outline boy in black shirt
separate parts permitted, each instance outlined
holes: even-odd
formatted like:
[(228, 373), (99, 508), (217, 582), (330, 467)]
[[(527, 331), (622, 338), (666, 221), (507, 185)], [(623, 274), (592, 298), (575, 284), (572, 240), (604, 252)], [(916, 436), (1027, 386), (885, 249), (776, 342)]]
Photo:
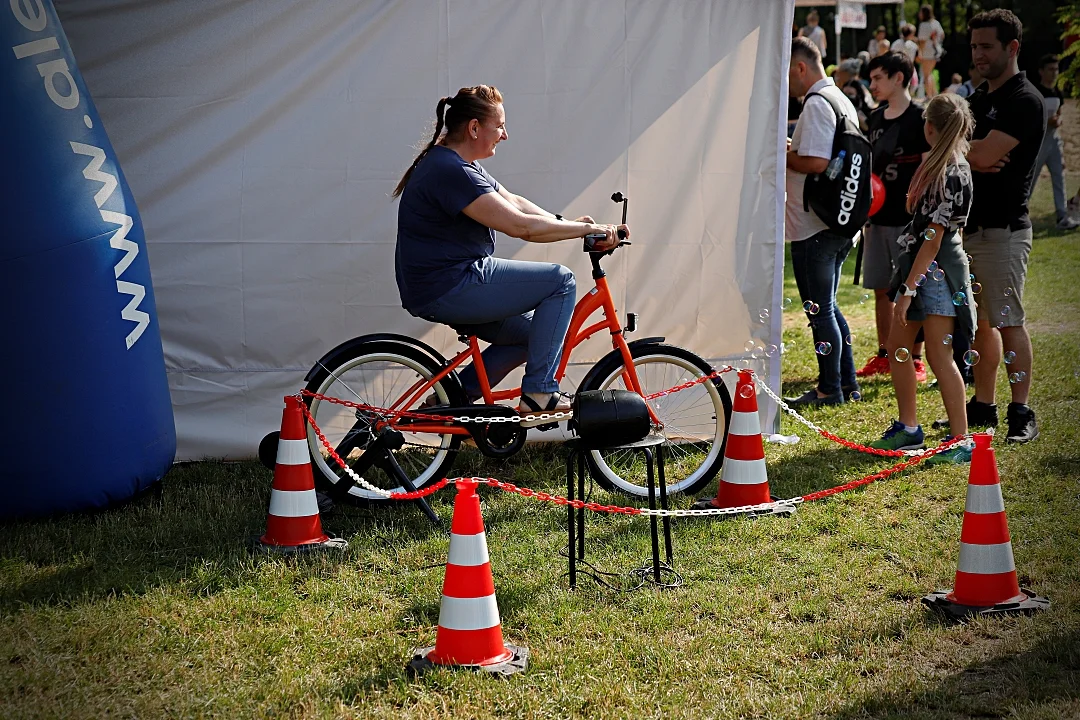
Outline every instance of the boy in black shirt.
[[(875, 314), (879, 350), (856, 375), (862, 377), (890, 373), (886, 345), (890, 332), (893, 304), (888, 292), (900, 250), (897, 240), (912, 217), (905, 207), (907, 191), (913, 176), (929, 146), (924, 136), (922, 108), (912, 102), (908, 88), (914, 70), (912, 62), (903, 53), (892, 52), (873, 58), (869, 64), (871, 92), (876, 100), (883, 105), (870, 115), (868, 137), (873, 147), (873, 170), (881, 179), (885, 187), (884, 205), (870, 219), (870, 226), (864, 238), (863, 286), (875, 292)], [(914, 362), (918, 381), (926, 380), (926, 371), (920, 358)], [(915, 347), (912, 354), (921, 355), (919, 348)]]
[(1048, 168), (1052, 184), (1057, 223), (1057, 228), (1061, 230), (1072, 230), (1080, 225), (1080, 221), (1070, 216), (1067, 210), (1064, 175), (1064, 159), (1062, 141), (1059, 132), (1061, 121), (1061, 111), (1064, 99), (1062, 92), (1055, 86), (1059, 70), (1058, 56), (1046, 55), (1040, 60), (1039, 81), (1034, 86), (1043, 95), (1044, 110), (1047, 126), (1038, 158), (1035, 166), (1032, 193), (1044, 166)]
[(968, 159), (974, 173), (974, 196), (964, 244), (972, 258), (971, 269), (983, 290), (976, 296), (978, 321), (974, 348), (981, 356), (974, 368), (976, 395), (967, 405), (970, 425), (996, 425), (998, 420), (995, 398), (997, 370), (1006, 351), (1012, 398), (1007, 414), (1009, 442), (1028, 442), (1039, 435), (1034, 413), (1027, 404), (1032, 376), (1032, 346), (1025, 325), (1023, 294), (1032, 237), (1027, 201), (1046, 124), (1042, 96), (1017, 67), (1023, 26), (1012, 11), (997, 9), (977, 14), (969, 23), (973, 61), (985, 81), (969, 99), (976, 123)]

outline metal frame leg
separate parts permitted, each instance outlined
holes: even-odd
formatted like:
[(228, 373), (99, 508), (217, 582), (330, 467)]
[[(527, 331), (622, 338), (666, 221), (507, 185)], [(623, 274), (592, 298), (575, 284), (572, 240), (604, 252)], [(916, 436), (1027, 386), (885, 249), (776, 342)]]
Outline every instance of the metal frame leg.
[[(569, 579), (569, 585), (571, 589), (576, 588), (575, 521), (574, 507), (568, 503), (567, 508), (567, 521), (568, 543), (567, 548)], [(567, 457), (566, 465), (567, 497), (570, 502), (575, 499), (574, 492), (575, 481), (574, 462), (575, 450), (571, 450)]]
[[(656, 515), (650, 515), (650, 524), (652, 551), (653, 578), (658, 585), (661, 581), (661, 575), (659, 553), (658, 527)], [(653, 466), (654, 455), (649, 448), (643, 448), (646, 464), (647, 482), (650, 510), (656, 510), (656, 491)]]
[[(660, 504), (663, 510), (669, 510), (666, 484), (663, 445), (658, 445), (656, 454), (659, 483)], [(673, 555), (671, 531), (671, 518), (665, 514), (662, 520), (664, 535), (666, 559), (668, 567), (673, 569)]]

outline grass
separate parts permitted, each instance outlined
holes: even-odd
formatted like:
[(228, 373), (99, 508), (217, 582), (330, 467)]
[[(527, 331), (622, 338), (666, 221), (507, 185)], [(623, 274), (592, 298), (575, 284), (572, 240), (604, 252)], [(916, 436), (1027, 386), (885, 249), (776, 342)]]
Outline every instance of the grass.
[[(919, 469), (800, 509), (794, 518), (675, 523), (675, 566), (687, 579), (679, 590), (616, 594), (582, 580), (577, 592), (568, 592), (563, 575), (564, 514), (554, 508), (489, 489), (481, 492), (505, 640), (531, 648), (529, 672), (506, 680), (444, 670), (411, 682), (403, 670), (412, 648), (433, 644), (448, 537), (431, 529), (413, 507), (367, 510), (340, 506), (323, 524), (351, 541), (348, 551), (298, 560), (250, 554), (246, 542), (264, 528), (271, 473), (254, 464), (201, 463), (175, 468), (156, 494), (102, 514), (5, 525), (0, 540), (0, 717), (119, 717), (462, 718), (513, 717), (1048, 718), (1080, 717), (1080, 372), (1080, 288), (1080, 234), (1050, 231), (1048, 183), (1041, 183), (1036, 198), (1037, 229), (1028, 292), (1037, 360), (1033, 397), (1044, 435), (1026, 447), (996, 447), (1021, 583), (1053, 599), (1044, 615), (947, 625), (920, 608), (919, 597), (953, 582), (964, 500), (966, 468)], [(799, 445), (767, 447), (770, 484), (784, 498), (852, 480), (888, 466), (887, 462), (839, 448), (785, 419), (782, 432), (802, 435)], [(563, 487), (561, 454), (551, 447), (532, 447), (502, 465), (466, 451), (456, 469), (555, 493)], [(589, 557), (604, 568), (636, 567), (649, 552), (647, 524), (640, 520), (589, 516)], [(863, 403), (814, 411), (813, 420), (845, 437), (865, 441), (880, 432), (895, 411), (888, 381), (866, 383)], [(815, 367), (805, 320), (793, 310), (785, 314), (785, 391), (807, 388)], [(860, 304), (861, 291), (845, 283), (840, 298), (856, 334), (857, 359), (874, 351), (872, 303)], [(920, 415), (926, 421), (943, 413), (938, 394), (925, 386), (919, 393)], [(452, 493), (442, 492), (433, 507), (449, 519)], [(594, 491), (601, 503), (623, 499)]]

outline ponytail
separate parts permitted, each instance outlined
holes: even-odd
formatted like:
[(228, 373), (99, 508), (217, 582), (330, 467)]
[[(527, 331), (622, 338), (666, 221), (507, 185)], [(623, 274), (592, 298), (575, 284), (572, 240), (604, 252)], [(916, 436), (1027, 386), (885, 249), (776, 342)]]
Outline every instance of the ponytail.
[(472, 87), (461, 88), (453, 98), (444, 97), (437, 103), (435, 128), (431, 139), (416, 157), (393, 191), (392, 198), (396, 198), (401, 195), (416, 167), (444, 135), (448, 137), (464, 134), (470, 119), (486, 120), (495, 115), (495, 106), (503, 102), (503, 98), (498, 89), (493, 86), (479, 85)]
[(436, 120), (435, 129), (432, 138), (416, 157), (410, 166), (399, 181), (392, 194), (392, 198), (396, 198), (400, 196), (413, 172), (422, 159), (426, 156), (440, 138), (444, 125), (444, 111), (446, 107), (450, 102), (450, 98), (444, 97), (439, 100), (436, 110)]
[(934, 97), (926, 107), (924, 117), (938, 133), (935, 144), (917, 170), (910, 183), (906, 203), (907, 213), (913, 213), (924, 195), (939, 197), (943, 196), (947, 166), (958, 162), (965, 157), (970, 148), (970, 139), (974, 126), (973, 116), (966, 100), (956, 94), (941, 94)]

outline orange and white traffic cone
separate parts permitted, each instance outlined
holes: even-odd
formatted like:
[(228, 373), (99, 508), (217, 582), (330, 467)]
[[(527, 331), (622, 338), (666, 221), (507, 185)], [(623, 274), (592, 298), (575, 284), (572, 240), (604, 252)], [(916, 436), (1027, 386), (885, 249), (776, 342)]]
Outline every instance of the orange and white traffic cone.
[[(769, 503), (773, 501), (769, 490), (754, 380), (749, 370), (740, 370), (733, 407), (718, 492), (715, 498), (702, 498), (693, 505), (694, 509), (728, 508)], [(782, 507), (773, 514), (790, 514), (794, 512), (794, 505)]]
[(452, 523), (449, 556), (446, 567), (435, 646), (416, 650), (406, 669), (417, 675), (435, 666), (473, 669), (507, 675), (523, 671), (527, 668), (528, 649), (504, 644), (479, 501), (475, 483), (458, 480)]
[(257, 542), (264, 549), (292, 552), (321, 548), (343, 548), (347, 546), (345, 539), (328, 537), (322, 529), (307, 441), (304, 416), (297, 397), (287, 396), (285, 400), (280, 436), (277, 445), (276, 458), (265, 534)]
[(971, 615), (987, 615), (1009, 613), (1030, 613), (1049, 608), (1049, 600), (1019, 587), (994, 452), (991, 446), (992, 435), (981, 433), (975, 435), (962, 528), (958, 567), (955, 579), (955, 589), (935, 592), (923, 598), (923, 604), (956, 620)]

